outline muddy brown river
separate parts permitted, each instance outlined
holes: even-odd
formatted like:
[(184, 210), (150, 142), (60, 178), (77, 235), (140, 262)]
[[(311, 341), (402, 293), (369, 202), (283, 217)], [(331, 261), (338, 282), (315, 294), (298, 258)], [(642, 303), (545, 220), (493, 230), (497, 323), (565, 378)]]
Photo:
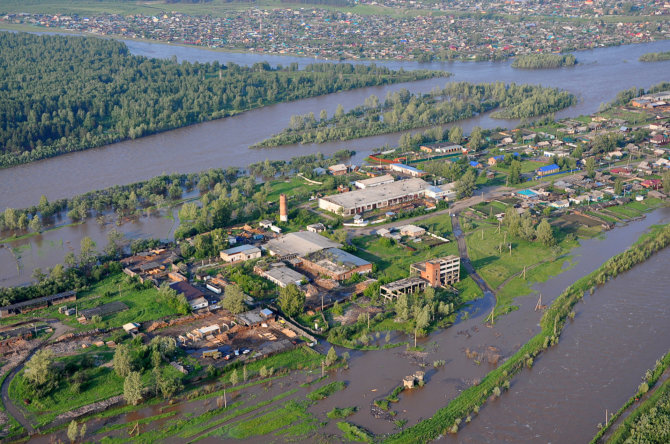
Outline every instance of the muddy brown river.
[[(398, 143), (399, 133), (365, 138), (352, 141), (290, 146), (270, 149), (248, 149), (251, 145), (287, 126), (290, 115), (327, 110), (331, 114), (340, 103), (347, 109), (359, 105), (370, 93), (383, 97), (389, 92), (405, 87), (414, 92), (426, 92), (449, 81), (536, 83), (568, 89), (581, 99), (577, 105), (558, 113), (559, 117), (593, 113), (603, 103), (611, 100), (619, 90), (633, 87), (648, 87), (659, 82), (669, 80), (670, 62), (638, 63), (639, 55), (646, 52), (670, 50), (670, 40), (646, 44), (597, 49), (577, 53), (579, 66), (554, 70), (514, 70), (509, 63), (438, 62), (425, 64), (413, 62), (378, 62), (395, 69), (429, 68), (453, 72), (454, 76), (448, 79), (435, 79), (398, 85), (367, 88), (265, 107), (233, 117), (205, 123), (91, 150), (73, 153), (21, 166), (0, 170), (0, 211), (5, 207), (23, 207), (37, 203), (42, 193), (52, 200), (118, 184), (125, 184), (149, 178), (162, 173), (200, 171), (211, 167), (246, 166), (250, 163), (270, 159), (285, 159), (315, 152), (330, 154), (341, 149), (355, 149), (358, 154), (351, 161), (358, 164), (374, 148)], [(106, 234), (113, 225), (101, 227), (92, 219), (80, 225), (5, 244), (0, 250), (0, 287), (28, 284), (35, 267), (45, 269), (61, 262), (68, 250), (78, 253), (81, 237), (91, 236), (101, 249), (106, 243)], [(207, 62), (217, 60), (223, 63), (251, 64), (267, 59), (270, 63), (286, 65), (295, 62), (303, 66), (315, 60), (302, 58), (219, 52), (200, 48), (131, 41), (125, 41), (134, 54), (150, 57), (168, 58), (174, 55), (180, 60)], [(161, 214), (156, 217), (145, 217), (136, 222), (127, 222), (119, 228), (131, 238), (146, 237), (170, 239), (174, 225)], [(457, 123), (467, 132), (476, 125), (489, 128), (500, 126), (514, 126), (517, 122), (492, 119), (488, 114)]]
[[(24, 207), (37, 204), (42, 193), (53, 200), (115, 185), (136, 182), (164, 173), (201, 171), (213, 167), (224, 168), (230, 166), (246, 167), (250, 163), (271, 159), (288, 159), (295, 156), (318, 152), (329, 154), (341, 149), (353, 149), (360, 153), (354, 162), (360, 162), (371, 149), (387, 144), (396, 145), (399, 138), (399, 133), (365, 138), (352, 141), (297, 145), (268, 149), (248, 149), (254, 144), (286, 127), (291, 115), (326, 110), (331, 115), (340, 103), (346, 110), (360, 104), (372, 93), (382, 98), (390, 91), (406, 88), (413, 92), (427, 92), (450, 81), (531, 83), (563, 88), (577, 95), (580, 101), (577, 105), (561, 112), (557, 116), (575, 116), (596, 112), (601, 104), (612, 100), (618, 91), (632, 87), (646, 87), (669, 80), (670, 62), (640, 63), (637, 58), (645, 52), (670, 50), (670, 40), (645, 44), (596, 49), (577, 53), (579, 64), (574, 67), (551, 70), (512, 70), (510, 62), (498, 63), (449, 62), (424, 64), (413, 62), (377, 62), (393, 68), (415, 69), (425, 68), (449, 71), (455, 74), (448, 79), (441, 78), (396, 85), (366, 88), (270, 106), (231, 117), (85, 151), (68, 154), (20, 166), (0, 170), (0, 207)], [(179, 60), (227, 62), (233, 60), (237, 63), (252, 64), (266, 59), (286, 65), (295, 60), (304, 65), (315, 60), (290, 57), (268, 57), (256, 54), (237, 54), (209, 51), (199, 48), (140, 42), (126, 42), (133, 54), (166, 58), (175, 55)], [(487, 128), (512, 126), (516, 123), (492, 119), (486, 114), (459, 123), (467, 133), (475, 124)]]

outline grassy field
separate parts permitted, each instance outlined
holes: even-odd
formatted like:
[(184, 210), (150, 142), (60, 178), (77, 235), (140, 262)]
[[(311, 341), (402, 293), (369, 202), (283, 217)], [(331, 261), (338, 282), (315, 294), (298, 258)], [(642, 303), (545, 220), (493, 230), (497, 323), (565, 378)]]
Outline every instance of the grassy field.
[(536, 283), (544, 282), (553, 277), (569, 269), (572, 265), (568, 257), (548, 262), (542, 264), (527, 271), (525, 280), (522, 275), (512, 279), (505, 285), (500, 290), (497, 294), (496, 315), (501, 315), (513, 309), (513, 302), (515, 298), (531, 294), (533, 290), (531, 286)]
[(172, 11), (184, 13), (191, 15), (203, 15), (222, 16), (232, 11), (254, 8), (263, 9), (298, 9), (312, 6), (333, 11), (348, 12), (363, 15), (389, 15), (395, 17), (423, 15), (446, 15), (441, 11), (431, 11), (409, 10), (373, 5), (359, 5), (348, 7), (343, 7), (324, 5), (308, 5), (297, 3), (284, 3), (277, 0), (260, 0), (252, 3), (242, 2), (230, 2), (223, 0), (213, 0), (205, 3), (193, 2), (167, 3), (163, 0), (148, 0), (141, 2), (133, 2), (122, 0), (4, 0), (0, 8), (0, 12), (58, 13), (88, 15), (108, 13), (113, 14), (135, 14), (154, 15), (159, 13)]
[[(409, 276), (409, 266), (413, 263), (458, 253), (458, 248), (456, 242), (451, 242), (432, 247), (426, 242), (415, 243), (409, 242), (406, 243), (417, 251), (412, 251), (400, 244), (386, 245), (386, 239), (375, 236), (362, 236), (352, 241), (359, 249), (357, 255), (375, 264), (378, 269), (378, 277), (388, 281), (392, 281)], [(444, 228), (448, 228), (446, 223), (440, 220), (439, 224)], [(439, 233), (443, 234), (445, 230), (435, 230)], [(451, 228), (450, 221), (448, 227)]]
[(284, 193), (290, 196), (293, 195), (309, 192), (320, 189), (321, 185), (311, 184), (299, 177), (294, 177), (287, 181), (274, 181), (270, 182), (272, 191), (268, 195), (268, 201), (278, 201), (280, 194)]
[[(509, 277), (523, 270), (524, 266), (528, 267), (539, 262), (558, 256), (577, 246), (577, 242), (563, 239), (556, 247), (549, 248), (538, 242), (529, 242), (521, 239), (505, 236), (505, 229), (501, 230), (500, 234), (496, 233), (498, 227), (479, 227), (474, 231), (468, 234), (466, 240), (470, 257), (473, 265), (484, 279), (494, 288), (498, 287)], [(508, 243), (512, 243), (512, 253), (509, 252)], [(503, 243), (502, 252), (498, 248)], [(481, 233), (483, 229), (484, 233), (483, 240)]]
[[(103, 400), (122, 393), (123, 389), (123, 378), (119, 377), (111, 368), (102, 365), (112, 359), (114, 352), (104, 351), (94, 352), (97, 366), (84, 370), (86, 377), (86, 382), (82, 384), (80, 393), (73, 393), (70, 382), (62, 380), (56, 389), (48, 396), (41, 399), (35, 398), (28, 388), (22, 371), (12, 380), (9, 389), (10, 398), (18, 405), (23, 405), (23, 399), (28, 399), (32, 402), (24, 408), (33, 414), (32, 422), (40, 427), (47, 425), (60, 414), (97, 401)], [(76, 358), (68, 357), (58, 360), (64, 364)]]
[(78, 293), (76, 302), (65, 303), (68, 307), (76, 306), (78, 310), (94, 307), (114, 301), (122, 302), (130, 308), (124, 311), (104, 316), (101, 323), (95, 324), (81, 324), (76, 320), (76, 316), (68, 316), (58, 313), (58, 306), (49, 307), (44, 309), (13, 317), (0, 320), (0, 324), (13, 323), (38, 316), (57, 318), (66, 324), (80, 330), (88, 330), (100, 327), (119, 327), (128, 322), (143, 322), (177, 314), (170, 307), (158, 301), (158, 292), (155, 288), (143, 289), (136, 289), (126, 281), (126, 274), (118, 273), (104, 279), (87, 290)]

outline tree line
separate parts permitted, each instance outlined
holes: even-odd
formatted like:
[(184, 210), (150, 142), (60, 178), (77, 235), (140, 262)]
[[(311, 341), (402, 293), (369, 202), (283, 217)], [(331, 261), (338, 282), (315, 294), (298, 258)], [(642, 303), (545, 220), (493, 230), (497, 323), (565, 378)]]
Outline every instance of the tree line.
[(642, 55), (639, 57), (639, 61), (644, 62), (650, 62), (665, 61), (670, 60), (670, 51), (665, 52), (647, 53), (646, 53)]
[(578, 62), (573, 54), (528, 54), (526, 55), (521, 55), (515, 58), (511, 66), (518, 69), (543, 69), (556, 68), (568, 66), (573, 66)]
[(505, 84), (501, 82), (476, 84), (465, 82), (448, 83), (443, 89), (436, 88), (428, 94), (420, 95), (413, 94), (404, 89), (388, 94), (383, 102), (375, 94), (367, 98), (363, 104), (345, 113), (343, 107), (339, 106), (332, 117), (328, 117), (326, 111), (322, 110), (318, 118), (312, 113), (291, 117), (289, 126), (279, 133), (261, 142), (257, 146), (268, 147), (299, 143), (322, 143), (334, 140), (346, 140), (448, 123), (472, 117), (477, 114), (499, 108), (492, 116), (505, 119), (527, 118), (561, 110), (576, 103), (576, 97), (569, 92), (533, 85)]
[[(256, 186), (253, 177), (244, 178), (242, 170), (234, 167), (224, 169), (211, 169), (198, 173), (163, 175), (128, 185), (117, 185), (101, 190), (92, 191), (69, 199), (60, 199), (51, 203), (44, 194), (37, 205), (21, 209), (7, 208), (0, 213), (0, 231), (13, 230), (18, 234), (30, 232), (40, 232), (64, 217), (74, 222), (83, 220), (90, 217), (102, 217), (105, 213), (114, 212), (117, 218), (134, 216), (143, 211), (168, 205), (182, 198), (184, 193), (197, 189), (202, 195), (214, 189), (216, 185), (225, 186), (232, 201), (236, 203), (236, 215), (242, 215), (241, 221), (245, 220), (245, 215), (261, 215), (254, 209), (265, 206), (265, 202), (260, 201), (260, 207), (250, 207), (246, 210), (241, 198), (254, 196), (257, 187), (265, 191), (265, 198), (270, 191), (269, 185)], [(355, 153), (349, 150), (340, 150), (327, 159), (322, 153), (295, 157), (287, 161), (267, 161), (250, 164), (248, 168), (249, 174), (267, 178), (299, 172), (307, 177), (316, 178), (314, 169), (319, 167), (324, 168), (349, 158)], [(180, 213), (183, 221), (195, 221), (197, 218), (191, 214), (195, 205), (186, 203)], [(328, 177), (324, 179), (324, 189), (335, 189), (339, 183), (336, 178)], [(214, 218), (209, 218), (206, 227), (215, 228)]]
[(265, 62), (246, 67), (233, 64), (177, 62), (173, 60), (153, 59), (132, 55), (125, 44), (114, 40), (71, 36), (36, 35), (23, 33), (1, 33), (0, 42), (0, 167), (6, 167), (49, 157), (68, 152), (85, 149), (231, 115), (270, 104), (363, 87), (422, 79), (445, 74), (433, 71), (395, 71), (376, 65), (320, 64), (299, 70), (297, 64), (274, 68)]

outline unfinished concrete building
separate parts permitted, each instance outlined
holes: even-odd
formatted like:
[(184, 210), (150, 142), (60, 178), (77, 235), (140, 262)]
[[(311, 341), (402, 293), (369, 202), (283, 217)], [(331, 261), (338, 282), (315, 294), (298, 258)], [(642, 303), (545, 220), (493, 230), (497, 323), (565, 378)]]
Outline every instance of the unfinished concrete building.
[(380, 286), (380, 292), (381, 296), (390, 301), (402, 294), (411, 294), (425, 290), (428, 284), (427, 280), (417, 277), (411, 277), (399, 280)]
[(416, 263), (410, 266), (410, 274), (417, 275), (426, 280), (431, 287), (441, 287), (457, 283), (460, 279), (460, 257), (454, 255), (451, 255), (440, 258)]

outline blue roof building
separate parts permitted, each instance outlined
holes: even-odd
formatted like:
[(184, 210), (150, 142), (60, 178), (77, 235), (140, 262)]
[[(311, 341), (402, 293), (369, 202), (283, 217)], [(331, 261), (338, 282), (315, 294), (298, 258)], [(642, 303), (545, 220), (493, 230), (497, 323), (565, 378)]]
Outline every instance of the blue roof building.
[(394, 171), (409, 175), (413, 177), (420, 177), (426, 175), (426, 172), (423, 171), (411, 166), (403, 164), (391, 164), (391, 170)]
[(560, 167), (558, 165), (554, 164), (550, 164), (539, 168), (537, 170), (537, 175), (542, 176), (556, 173), (560, 171)]

